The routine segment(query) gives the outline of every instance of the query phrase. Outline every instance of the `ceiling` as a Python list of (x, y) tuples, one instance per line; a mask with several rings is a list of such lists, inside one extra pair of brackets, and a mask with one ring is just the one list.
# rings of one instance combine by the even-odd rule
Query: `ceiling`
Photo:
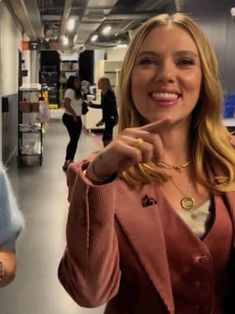
[[(173, 5), (177, 11), (183, 3), (183, 0), (6, 0), (5, 3), (15, 15), (27, 36), (32, 40), (38, 40), (44, 48), (63, 50), (81, 51), (85, 49), (114, 47), (118, 44), (123, 44), (128, 43), (130, 30), (133, 30), (147, 19), (157, 14), (167, 12), (168, 7)], [(75, 21), (75, 30), (68, 32), (67, 27), (67, 22), (72, 17)], [(112, 27), (111, 31), (106, 35), (102, 35), (101, 30), (108, 25)], [(60, 42), (63, 35), (67, 36), (69, 43), (65, 46)], [(92, 42), (91, 38), (94, 33), (98, 35), (97, 41)]]

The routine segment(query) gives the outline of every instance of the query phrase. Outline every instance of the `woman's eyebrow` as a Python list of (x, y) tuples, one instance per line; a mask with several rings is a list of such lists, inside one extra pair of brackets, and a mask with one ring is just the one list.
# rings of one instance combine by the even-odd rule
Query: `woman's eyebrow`
[(158, 56), (156, 57), (160, 56), (160, 54), (153, 51), (144, 51), (140, 52), (137, 56), (137, 57), (148, 56)]
[(189, 56), (195, 58), (199, 58), (198, 54), (195, 52), (191, 50), (184, 50), (180, 51), (177, 51), (173, 54), (176, 56)]
[[(181, 51), (177, 51), (173, 54), (176, 56), (190, 56), (195, 58), (199, 58), (198, 54), (195, 52), (191, 50), (179, 50)], [(162, 55), (162, 54), (152, 51), (143, 51), (138, 54), (137, 58), (144, 56), (148, 56), (161, 57)]]

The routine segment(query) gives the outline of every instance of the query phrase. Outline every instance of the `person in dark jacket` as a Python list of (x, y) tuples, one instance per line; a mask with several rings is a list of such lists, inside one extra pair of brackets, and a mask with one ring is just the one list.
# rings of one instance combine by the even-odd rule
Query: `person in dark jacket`
[(103, 142), (104, 147), (106, 146), (112, 141), (113, 137), (113, 129), (114, 127), (117, 123), (118, 119), (118, 115), (116, 103), (116, 99), (114, 91), (112, 89), (109, 78), (105, 77), (103, 77), (99, 79), (98, 83), (98, 87), (101, 91), (101, 98), (102, 114), (102, 118), (96, 125), (96, 126), (100, 126), (104, 124), (105, 124), (105, 127), (102, 140)]

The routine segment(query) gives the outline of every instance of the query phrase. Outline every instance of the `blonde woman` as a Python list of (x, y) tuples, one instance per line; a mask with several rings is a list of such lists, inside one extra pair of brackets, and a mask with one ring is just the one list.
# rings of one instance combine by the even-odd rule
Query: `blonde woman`
[(102, 114), (102, 118), (96, 125), (96, 126), (100, 126), (104, 124), (105, 126), (102, 139), (104, 147), (108, 145), (113, 139), (113, 129), (114, 127), (117, 123), (118, 119), (118, 115), (116, 103), (116, 97), (111, 85), (109, 78), (105, 77), (103, 77), (99, 79), (98, 83), (98, 87), (101, 91), (101, 100)]
[(218, 67), (215, 55), (207, 39), (195, 21), (186, 15), (177, 13), (171, 16), (166, 14), (154, 17), (142, 25), (131, 42), (123, 63), (119, 86), (120, 132), (115, 140), (98, 153), (70, 166), (68, 177), (70, 207), (67, 226), (67, 246), (59, 268), (59, 279), (67, 291), (78, 304), (87, 307), (94, 307), (107, 303), (105, 314), (149, 314), (234, 313), (235, 309), (230, 297), (234, 280), (234, 223), (233, 219), (235, 203), (235, 156), (230, 135), (221, 121), (222, 95), (218, 74)]

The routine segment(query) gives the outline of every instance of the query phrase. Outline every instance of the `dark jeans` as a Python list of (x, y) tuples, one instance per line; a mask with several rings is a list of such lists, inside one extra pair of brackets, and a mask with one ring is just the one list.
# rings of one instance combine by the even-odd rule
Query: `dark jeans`
[(75, 121), (73, 120), (73, 116), (66, 113), (64, 113), (62, 117), (62, 120), (67, 129), (70, 139), (66, 149), (66, 156), (65, 160), (74, 160), (74, 158), (76, 151), (78, 142), (81, 132), (82, 126), (81, 117), (77, 117), (77, 121)]
[(104, 122), (105, 126), (105, 129), (104, 130), (102, 139), (104, 147), (106, 146), (112, 141), (113, 137), (113, 129), (117, 122), (117, 120), (115, 119), (111, 119), (109, 120)]

